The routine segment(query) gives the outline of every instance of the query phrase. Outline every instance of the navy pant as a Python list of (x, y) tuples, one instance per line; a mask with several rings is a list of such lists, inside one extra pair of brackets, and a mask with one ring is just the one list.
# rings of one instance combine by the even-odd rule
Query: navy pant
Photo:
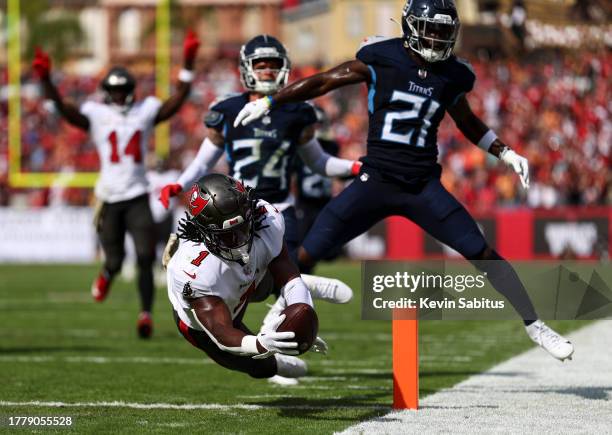
[(292, 206), (284, 210), (282, 213), (285, 223), (285, 229), (284, 240), (287, 246), (288, 251), (290, 257), (295, 264), (297, 264), (297, 255), (299, 244), (299, 229), (295, 209), (296, 208)]
[(342, 245), (371, 228), (375, 223), (389, 216), (398, 215), (408, 218), (438, 240), (454, 249), (467, 258), (473, 258), (479, 254), (487, 247), (487, 243), (474, 220), (461, 204), (444, 188), (437, 177), (412, 185), (389, 178), (368, 167), (364, 167), (360, 176), (338, 196), (330, 201), (320, 214), (303, 243), (303, 247), (313, 260), (317, 261), (323, 258), (336, 247)]

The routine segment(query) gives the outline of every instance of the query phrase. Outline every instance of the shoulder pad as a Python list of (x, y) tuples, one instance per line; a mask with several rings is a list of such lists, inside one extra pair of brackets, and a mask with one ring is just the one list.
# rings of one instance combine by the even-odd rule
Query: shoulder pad
[(393, 38), (391, 37), (386, 37), (378, 35), (373, 35), (375, 36), (369, 36), (363, 39), (358, 49), (359, 50), (366, 46), (373, 44), (391, 39)]
[(475, 72), (470, 62), (465, 59), (457, 57), (456, 58), (457, 62), (468, 68), (471, 73), (475, 75)]
[(219, 104), (231, 98), (236, 97), (242, 95), (241, 93), (237, 92), (232, 92), (234, 93), (225, 94), (221, 96), (218, 97), (210, 103), (209, 108), (210, 109), (211, 109), (218, 104)]

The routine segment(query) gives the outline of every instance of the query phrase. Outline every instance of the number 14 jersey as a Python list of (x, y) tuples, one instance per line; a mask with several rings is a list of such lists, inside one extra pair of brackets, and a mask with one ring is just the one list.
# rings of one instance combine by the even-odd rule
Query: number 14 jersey
[(95, 194), (100, 200), (110, 203), (128, 200), (147, 193), (148, 187), (146, 176), (145, 159), (149, 137), (154, 127), (154, 121), (161, 106), (161, 101), (151, 96), (135, 103), (126, 112), (121, 112), (116, 106), (90, 101), (84, 102), (79, 111), (88, 118), (90, 125), (90, 135), (97, 149), (100, 161), (100, 175), (95, 188)]
[(437, 163), (437, 130), (447, 108), (455, 104), (458, 99), (472, 89), (475, 79), (474, 72), (469, 64), (452, 56), (445, 61), (429, 63), (422, 68), (411, 58), (401, 38), (370, 37), (365, 40), (356, 54), (357, 59), (368, 65), (371, 78), (368, 95), (369, 126), (367, 156), (362, 159), (366, 165), (379, 169), (390, 175), (398, 175), (408, 181), (415, 179), (423, 179), (440, 174), (440, 167)]

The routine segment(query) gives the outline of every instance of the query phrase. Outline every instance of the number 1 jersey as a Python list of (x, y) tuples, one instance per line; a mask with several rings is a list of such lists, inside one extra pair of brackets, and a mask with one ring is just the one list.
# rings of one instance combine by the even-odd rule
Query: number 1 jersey
[(146, 177), (145, 160), (148, 140), (154, 125), (154, 121), (161, 106), (161, 101), (154, 97), (150, 96), (141, 101), (137, 101), (124, 114), (112, 105), (99, 103), (91, 101), (85, 102), (80, 109), (81, 113), (88, 118), (90, 125), (90, 135), (97, 149), (100, 161), (100, 175), (95, 188), (95, 194), (102, 201), (110, 203), (128, 200), (147, 193), (148, 185)]
[(357, 59), (368, 65), (371, 78), (368, 95), (369, 126), (367, 155), (362, 159), (364, 163), (394, 177), (400, 177), (408, 182), (440, 175), (440, 167), (437, 162), (437, 131), (447, 109), (456, 103), (461, 96), (472, 90), (475, 80), (475, 76), (470, 64), (453, 56), (446, 60), (419, 66), (410, 56), (401, 38), (390, 38), (372, 37), (366, 39), (356, 54)]

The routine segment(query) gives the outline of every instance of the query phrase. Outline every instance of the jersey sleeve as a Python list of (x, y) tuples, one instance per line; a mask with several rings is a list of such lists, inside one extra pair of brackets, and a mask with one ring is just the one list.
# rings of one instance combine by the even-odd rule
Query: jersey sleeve
[(374, 44), (385, 38), (383, 38), (376, 36), (371, 36), (364, 39), (361, 43), (356, 54), (356, 58), (366, 64), (369, 65), (375, 62)]
[(458, 101), (460, 97), (472, 91), (475, 83), (476, 77), (474, 70), (470, 63), (463, 59), (457, 58), (455, 65), (455, 84), (453, 87), (450, 100), (452, 106)]
[(143, 117), (147, 123), (153, 123), (163, 103), (157, 97), (149, 96), (144, 99), (141, 109), (142, 111)]
[(258, 205), (258, 213), (265, 215), (263, 218), (259, 217), (262, 229), (257, 232), (257, 236), (261, 238), (265, 244), (268, 252), (270, 261), (278, 256), (282, 250), (285, 230), (285, 224), (283, 216), (275, 207), (265, 201), (261, 201)]
[(81, 114), (85, 116), (89, 119), (94, 118), (99, 105), (99, 103), (92, 101), (86, 101), (81, 105), (79, 110)]

